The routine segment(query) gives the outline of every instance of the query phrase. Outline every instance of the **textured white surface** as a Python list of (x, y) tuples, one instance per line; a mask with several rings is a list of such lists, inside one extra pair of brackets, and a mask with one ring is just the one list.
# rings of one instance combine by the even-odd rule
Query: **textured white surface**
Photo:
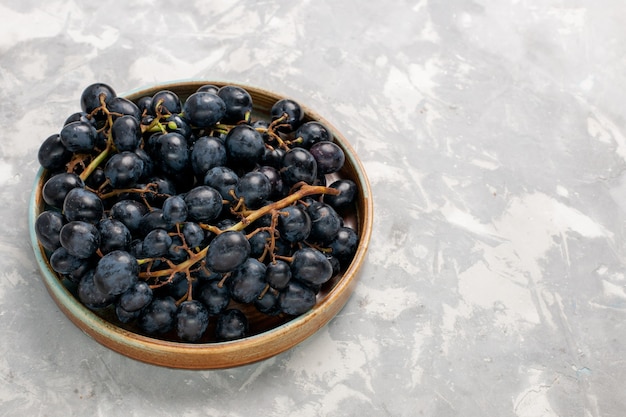
[[(623, 104), (626, 91), (626, 37), (623, 26), (626, 4), (617, 0), (533, 1), (514, 0), (434, 1), (272, 1), (107, 2), (23, 0), (19, 2), (1, 1), (0, 58), (0, 219), (0, 416), (285, 416), (498, 416), (502, 417), (621, 416), (626, 408), (623, 386), (626, 377), (626, 229), (626, 121)], [(41, 282), (28, 240), (26, 209), (37, 166), (36, 152), (42, 140), (59, 129), (66, 116), (76, 111), (81, 90), (94, 81), (108, 82), (120, 93), (153, 83), (189, 78), (247, 83), (289, 95), (315, 109), (344, 133), (364, 162), (372, 183), (376, 217), (371, 247), (355, 293), (341, 313), (320, 332), (292, 350), (261, 363), (229, 370), (203, 372), (171, 370), (135, 362), (104, 348), (74, 327), (52, 302)]]

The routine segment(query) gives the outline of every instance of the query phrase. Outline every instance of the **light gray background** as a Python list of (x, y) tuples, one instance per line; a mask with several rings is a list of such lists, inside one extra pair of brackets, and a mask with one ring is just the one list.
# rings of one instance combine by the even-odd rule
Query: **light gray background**
[[(5, 416), (367, 416), (623, 416), (625, 408), (626, 278), (624, 274), (626, 201), (626, 41), (626, 3), (617, 0), (333, 1), (59, 1), (0, 1), (0, 327), (0, 415)], [(178, 371), (142, 364), (109, 351), (79, 331), (55, 306), (41, 282), (29, 243), (26, 213), (41, 141), (59, 129), (66, 116), (78, 109), (82, 88), (100, 80), (122, 92), (153, 83), (189, 78), (247, 83), (279, 92), (314, 108), (346, 135), (364, 162), (372, 184), (376, 216), (371, 247), (355, 292), (341, 313), (315, 335), (292, 350), (261, 363), (223, 371)]]

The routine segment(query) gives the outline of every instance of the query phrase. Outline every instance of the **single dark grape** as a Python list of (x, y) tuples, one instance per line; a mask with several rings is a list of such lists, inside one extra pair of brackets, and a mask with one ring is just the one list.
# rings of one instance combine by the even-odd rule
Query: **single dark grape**
[(331, 250), (331, 254), (337, 258), (342, 264), (346, 264), (350, 262), (355, 254), (358, 246), (358, 235), (353, 229), (344, 226), (340, 228), (335, 238), (330, 242), (329, 246)]
[(227, 231), (219, 234), (212, 240), (207, 251), (206, 260), (207, 267), (212, 271), (217, 272), (228, 272), (233, 270), (244, 263), (250, 254), (250, 245), (246, 237), (242, 232), (236, 231)]
[(245, 262), (233, 271), (231, 277), (226, 281), (232, 298), (236, 301), (243, 303), (252, 303), (262, 292), (266, 286), (265, 278), (266, 268), (264, 264), (253, 258), (248, 258)]
[(290, 242), (300, 242), (306, 239), (309, 235), (312, 227), (310, 218), (305, 209), (298, 205), (292, 205), (284, 208), (279, 211), (279, 214), (277, 228), (280, 234), (281, 238)]
[(107, 190), (110, 186), (110, 185), (103, 187), (104, 184), (107, 180), (106, 176), (102, 167), (96, 167), (94, 171), (86, 178), (85, 183), (85, 187), (93, 189)]
[(81, 95), (80, 101), (81, 109), (86, 113), (90, 114), (97, 108), (101, 107), (101, 95), (107, 105), (116, 97), (116, 93), (109, 85), (102, 83), (94, 83), (84, 89)]
[(337, 195), (325, 194), (322, 200), (337, 210), (350, 206), (354, 202), (358, 192), (358, 188), (355, 182), (349, 179), (340, 179), (332, 183), (328, 186), (341, 192)]
[(97, 120), (93, 117), (92, 117), (84, 111), (79, 111), (81, 112), (76, 112), (67, 117), (63, 124), (63, 126), (73, 122), (80, 121), (86, 122), (93, 125), (93, 126), (97, 128)]
[(245, 204), (247, 208), (252, 209), (260, 208), (269, 197), (271, 192), (271, 185), (267, 176), (258, 171), (251, 171), (243, 175), (239, 180), (235, 188), (235, 193), (238, 198), (243, 198)]
[(204, 176), (204, 184), (217, 190), (221, 194), (222, 199), (230, 201), (234, 200), (233, 194), (236, 186), (239, 180), (239, 176), (230, 168), (222, 166), (216, 166), (216, 167), (209, 169)]
[(277, 169), (271, 166), (265, 165), (258, 168), (257, 171), (263, 174), (267, 177), (269, 181), (270, 187), (269, 199), (280, 199), (286, 195), (283, 179), (281, 175)]
[(314, 202), (307, 206), (306, 210), (311, 220), (311, 230), (308, 239), (319, 243), (326, 243), (334, 239), (342, 225), (342, 218), (330, 205), (320, 202)]
[(146, 180), (154, 174), (154, 169), (155, 165), (153, 160), (149, 154), (145, 150), (141, 148), (137, 148), (133, 151), (143, 163), (143, 169), (138, 182), (150, 182)]
[(124, 323), (128, 323), (134, 320), (140, 316), (141, 312), (141, 310), (131, 312), (124, 310), (119, 304), (115, 304), (115, 314), (119, 322)]
[(94, 310), (105, 308), (114, 303), (116, 296), (108, 293), (102, 292), (95, 283), (95, 274), (93, 269), (87, 272), (80, 280), (77, 291), (77, 295), (80, 302), (88, 308)]
[(313, 184), (317, 178), (317, 164), (315, 159), (307, 149), (295, 147), (287, 151), (283, 158), (281, 171), (284, 179), (289, 185), (293, 185), (299, 182), (304, 182), (308, 184)]
[(177, 335), (181, 340), (189, 342), (196, 342), (202, 337), (208, 326), (209, 322), (209, 314), (206, 308), (201, 302), (194, 300), (188, 300), (181, 303), (176, 313), (176, 329)]
[(261, 160), (262, 164), (273, 167), (277, 169), (282, 168), (282, 160), (286, 152), (283, 148), (266, 148), (263, 155)]
[(188, 216), (190, 220), (205, 223), (213, 220), (217, 218), (221, 212), (222, 208), (222, 196), (217, 190), (209, 186), (201, 185), (193, 188), (183, 197), (188, 209)]
[(35, 233), (38, 241), (46, 250), (53, 251), (61, 246), (60, 239), (60, 230), (66, 223), (64, 216), (59, 212), (51, 210), (40, 212), (35, 221)]
[(226, 110), (225, 103), (218, 95), (204, 91), (194, 93), (188, 97), (183, 106), (183, 111), (185, 118), (187, 118), (193, 126), (201, 128), (206, 128), (214, 125), (224, 117)]
[(223, 101), (225, 105), (225, 113), (221, 120), (222, 123), (229, 124), (235, 124), (241, 121), (248, 121), (252, 111), (253, 103), (250, 94), (244, 89), (238, 86), (231, 85), (227, 85), (220, 88), (217, 94)]
[(168, 332), (174, 327), (175, 317), (177, 310), (177, 306), (175, 300), (171, 297), (155, 298), (142, 312), (138, 319), (138, 325), (143, 331), (149, 334), (162, 334)]
[(200, 87), (195, 91), (198, 92), (207, 92), (215, 94), (219, 91), (219, 87), (216, 86), (211, 84), (207, 84)]
[(100, 251), (104, 254), (117, 250), (129, 250), (131, 239), (131, 234), (127, 227), (120, 221), (115, 219), (105, 218), (98, 223), (98, 230), (100, 234)]
[(247, 318), (243, 312), (237, 309), (232, 308), (225, 311), (218, 316), (216, 326), (216, 337), (218, 341), (229, 341), (244, 338), (248, 332), (248, 322)]
[(107, 107), (109, 111), (113, 116), (115, 120), (121, 116), (130, 116), (139, 121), (141, 118), (141, 111), (137, 105), (131, 101), (126, 98), (122, 97), (116, 97), (108, 102)]
[(139, 223), (138, 235), (145, 237), (150, 231), (157, 229), (163, 229), (167, 230), (169, 226), (167, 222), (163, 218), (163, 214), (161, 209), (155, 208), (143, 215)]
[(75, 188), (84, 188), (84, 183), (79, 176), (73, 173), (59, 173), (49, 178), (44, 184), (42, 191), (42, 195), (45, 202), (49, 205), (58, 208), (62, 208), (66, 196), (69, 191)]
[(72, 152), (90, 151), (94, 149), (96, 142), (97, 132), (93, 125), (87, 122), (79, 121), (67, 124), (63, 127), (60, 133), (60, 139), (65, 148)]
[(128, 229), (133, 235), (138, 231), (141, 219), (148, 211), (148, 209), (143, 203), (133, 200), (121, 200), (112, 205), (109, 213), (111, 218), (121, 221)]
[(165, 134), (158, 136), (154, 157), (156, 162), (155, 165), (161, 170), (167, 174), (177, 174), (189, 168), (190, 164), (189, 157), (189, 150), (187, 141), (184, 136), (176, 132), (170, 132)]
[(63, 204), (63, 213), (66, 219), (69, 221), (79, 220), (95, 224), (100, 221), (104, 213), (104, 205), (100, 197), (95, 193), (84, 188), (72, 188), (67, 194)]
[(327, 127), (322, 123), (318, 121), (310, 121), (301, 125), (297, 130), (295, 134), (294, 145), (308, 149), (313, 145), (319, 142), (332, 141), (332, 135)]
[(196, 176), (200, 179), (204, 178), (207, 171), (214, 167), (226, 165), (227, 159), (226, 149), (223, 143), (219, 140), (213, 137), (207, 136), (203, 136), (194, 143), (191, 153), (191, 166)]
[(228, 157), (230, 163), (240, 163), (246, 165), (253, 165), (261, 159), (265, 152), (265, 144), (260, 133), (248, 125), (237, 125), (229, 131), (226, 137), (225, 142)]
[(142, 247), (143, 249), (143, 257), (148, 258), (156, 258), (164, 256), (167, 254), (172, 243), (172, 238), (165, 229), (158, 228), (150, 231), (144, 238)]
[(316, 161), (318, 174), (327, 174), (337, 172), (343, 167), (345, 160), (345, 155), (343, 151), (336, 143), (327, 141), (319, 142), (311, 146), (310, 151)]
[(272, 316), (277, 315), (281, 312), (280, 307), (278, 300), (278, 294), (272, 291), (268, 291), (260, 298), (255, 299), (253, 303), (257, 310), (264, 314)]
[(174, 224), (185, 222), (187, 218), (188, 214), (188, 208), (186, 203), (182, 196), (178, 195), (174, 195), (167, 198), (164, 202), (162, 208), (163, 219), (170, 225), (176, 225)]
[(143, 173), (144, 165), (142, 160), (135, 152), (125, 151), (113, 155), (107, 162), (104, 169), (106, 177), (114, 188), (129, 188), (134, 186), (137, 184)]
[(251, 247), (250, 257), (255, 258), (259, 258), (264, 254), (266, 250), (266, 246), (269, 242), (270, 237), (270, 233), (266, 230), (262, 230), (257, 232), (248, 239)]
[(149, 304), (153, 299), (153, 292), (149, 285), (144, 281), (137, 281), (127, 290), (120, 295), (118, 302), (119, 306), (128, 312), (133, 312), (141, 310)]
[(220, 286), (220, 279), (213, 279), (200, 284), (197, 291), (194, 293), (195, 297), (205, 305), (210, 315), (215, 315), (220, 313), (226, 309), (230, 302), (230, 294), (226, 285)]
[(51, 254), (49, 259), (50, 265), (54, 271), (60, 274), (66, 275), (71, 273), (75, 270), (81, 267), (86, 261), (85, 259), (77, 257), (71, 254), (64, 247), (60, 247), (55, 250)]
[(296, 280), (291, 280), (286, 288), (280, 293), (278, 302), (282, 312), (289, 315), (296, 316), (300, 315), (308, 311), (314, 307), (316, 303), (316, 295), (314, 291), (306, 285)]
[(172, 241), (165, 256), (171, 261), (178, 264), (189, 258), (188, 257), (188, 253), (183, 244), (182, 237), (175, 235), (171, 237)]
[(319, 285), (323, 284), (331, 278), (333, 274), (333, 268), (326, 256), (318, 250), (310, 247), (305, 247), (296, 251), (293, 255), (291, 263), (291, 270), (294, 278), (300, 280), (306, 284)]
[(72, 156), (72, 152), (66, 148), (62, 142), (59, 134), (53, 134), (46, 139), (41, 145), (38, 151), (38, 161), (43, 168), (54, 171), (63, 168), (70, 160)]
[(266, 271), (266, 282), (273, 288), (277, 290), (281, 290), (285, 288), (288, 284), (292, 276), (291, 267), (288, 263), (282, 260), (275, 260), (275, 261), (268, 263)]
[(133, 116), (126, 115), (117, 118), (113, 123), (111, 127), (111, 133), (114, 144), (118, 151), (133, 151), (139, 147), (141, 143), (142, 134), (139, 120)]
[(198, 223), (192, 222), (184, 222), (181, 227), (181, 231), (183, 235), (185, 242), (190, 249), (194, 249), (200, 247), (204, 243), (206, 239), (206, 235), (204, 230)]
[(277, 128), (280, 132), (291, 132), (296, 130), (301, 124), (304, 117), (304, 113), (300, 105), (296, 101), (289, 99), (281, 99), (272, 106), (270, 113), (272, 120), (276, 120), (280, 118), (285, 118), (281, 121), (281, 125)]
[(156, 93), (152, 96), (152, 100), (150, 106), (150, 113), (153, 115), (159, 114), (163, 115), (172, 114), (179, 114), (182, 110), (182, 104), (179, 96), (175, 93), (169, 90), (161, 90)]
[(150, 112), (151, 107), (152, 103), (152, 96), (145, 96), (141, 97), (137, 100), (136, 104), (139, 109), (142, 116), (145, 114), (149, 114)]
[(99, 290), (106, 294), (118, 295), (123, 293), (133, 286), (138, 281), (139, 266), (136, 258), (126, 251), (116, 250), (105, 255), (99, 260), (95, 270), (94, 281)]
[(88, 258), (95, 254), (100, 244), (100, 236), (97, 227), (93, 224), (83, 221), (70, 221), (61, 228), (60, 233), (60, 243), (70, 254), (76, 257), (84, 259)]

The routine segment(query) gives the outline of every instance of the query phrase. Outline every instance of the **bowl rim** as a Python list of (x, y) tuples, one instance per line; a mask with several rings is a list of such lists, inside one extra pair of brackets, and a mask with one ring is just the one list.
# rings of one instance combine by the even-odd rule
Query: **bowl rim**
[[(323, 301), (307, 312), (264, 332), (233, 341), (199, 344), (162, 340), (138, 334), (117, 326), (91, 311), (75, 298), (51, 269), (43, 248), (38, 242), (35, 231), (35, 221), (42, 203), (40, 191), (47, 171), (40, 167), (37, 173), (29, 202), (28, 221), (31, 243), (45, 286), (57, 305), (76, 326), (101, 344), (121, 354), (139, 361), (170, 368), (191, 369), (222, 369), (250, 364), (269, 358), (292, 348), (312, 335), (331, 320), (343, 308), (353, 291), (370, 242), (373, 222), (373, 202), (371, 196), (371, 187), (363, 165), (351, 144), (333, 125), (306, 105), (297, 100), (308, 118), (318, 120), (328, 127), (344, 151), (356, 176), (355, 181), (359, 184), (360, 196), (359, 245), (352, 261), (336, 284), (330, 289)], [(118, 95), (122, 97), (138, 97), (142, 94), (162, 89), (171, 89), (208, 84), (220, 85), (237, 85), (255, 95), (259, 94), (277, 99), (289, 97), (261, 88), (239, 83), (210, 80), (180, 80), (171, 82), (158, 83), (138, 88)], [(271, 350), (266, 349), (270, 342), (275, 343)]]

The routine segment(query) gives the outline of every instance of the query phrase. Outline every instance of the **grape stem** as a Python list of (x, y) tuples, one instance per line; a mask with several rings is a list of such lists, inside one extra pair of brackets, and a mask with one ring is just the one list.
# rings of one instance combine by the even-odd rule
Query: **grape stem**
[[(224, 230), (217, 229), (216, 227), (208, 225), (200, 225), (205, 229), (220, 233), (227, 231), (242, 231), (251, 223), (259, 219), (265, 215), (286, 207), (307, 196), (319, 194), (325, 194), (338, 195), (340, 191), (333, 188), (322, 186), (315, 186), (306, 184), (302, 184), (296, 191), (284, 198), (253, 211), (240, 221)], [(187, 271), (193, 266), (205, 258), (208, 251), (209, 244), (201, 250), (193, 254), (186, 260), (176, 265), (170, 265), (171, 268), (154, 271), (146, 271), (139, 274), (140, 278), (147, 279), (155, 277), (159, 277), (172, 276), (178, 272)], [(147, 263), (147, 261), (142, 259), (137, 261), (141, 264)]]

